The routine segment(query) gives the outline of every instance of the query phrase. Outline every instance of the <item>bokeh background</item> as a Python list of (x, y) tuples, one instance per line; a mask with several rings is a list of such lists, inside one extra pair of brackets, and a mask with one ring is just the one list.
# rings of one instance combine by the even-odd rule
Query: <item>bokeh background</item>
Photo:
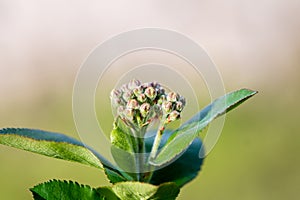
[[(180, 1), (176, 0), (154, 1), (137, 0), (127, 1), (116, 0), (108, 1), (74, 1), (62, 0), (44, 1), (0, 0), (0, 127), (29, 127), (62, 132), (78, 138), (72, 116), (72, 92), (74, 80), (81, 64), (94, 47), (114, 35), (132, 29), (147, 27), (158, 27), (170, 29), (183, 33), (204, 47), (219, 69), (225, 84), (226, 91), (231, 91), (239, 88), (246, 87), (258, 90), (259, 94), (228, 115), (221, 137), (216, 146), (206, 159), (199, 176), (181, 190), (179, 199), (231, 200), (236, 199), (250, 200), (281, 199), (300, 199), (300, 172), (299, 99), (300, 82), (299, 78), (300, 66), (300, 0), (263, 0), (243, 1), (239, 0), (217, 1)], [(95, 169), (73, 163), (47, 158), (0, 145), (0, 199), (32, 199), (28, 188), (36, 184), (53, 178), (60, 179), (75, 180), (81, 183), (96, 186), (108, 184), (104, 174)]]

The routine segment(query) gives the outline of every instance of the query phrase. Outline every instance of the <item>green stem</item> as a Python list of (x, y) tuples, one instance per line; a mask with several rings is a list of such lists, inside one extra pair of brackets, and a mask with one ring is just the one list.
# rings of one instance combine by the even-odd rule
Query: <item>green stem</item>
[[(149, 161), (155, 159), (155, 158), (157, 155), (158, 150), (160, 145), (163, 133), (165, 129), (165, 123), (161, 123), (158, 129), (153, 145), (150, 153), (149, 160)], [(150, 165), (149, 170), (146, 177), (145, 178), (145, 182), (150, 182), (154, 172), (156, 166)]]
[(154, 141), (151, 151), (149, 159), (151, 160), (155, 159), (162, 137), (165, 127), (165, 123), (162, 123), (159, 127)]
[(145, 146), (144, 137), (146, 130), (147, 129), (143, 128), (136, 134), (137, 150), (137, 155), (138, 157), (136, 159), (137, 179), (138, 181), (142, 181), (143, 177), (143, 173), (142, 172), (144, 171), (145, 161), (144, 155), (145, 151)]
[(139, 138), (139, 145), (138, 143), (139, 147), (138, 160), (139, 166), (138, 170), (139, 176), (139, 181), (142, 181), (143, 177), (144, 165), (145, 164), (144, 157), (144, 150), (145, 152), (144, 143), (144, 138)]

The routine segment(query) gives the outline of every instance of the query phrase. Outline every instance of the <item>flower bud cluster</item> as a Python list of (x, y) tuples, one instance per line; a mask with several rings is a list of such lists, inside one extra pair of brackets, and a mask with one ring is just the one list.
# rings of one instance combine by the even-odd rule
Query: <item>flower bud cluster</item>
[(180, 118), (180, 114), (182, 110), (185, 105), (185, 98), (174, 92), (166, 92), (164, 88), (160, 84), (156, 82), (142, 83), (137, 80), (132, 80), (127, 84), (123, 85), (120, 89), (114, 89), (111, 93), (111, 99), (112, 105), (117, 111), (117, 115), (123, 119), (124, 121), (139, 127), (139, 128), (147, 125), (156, 118), (160, 118), (166, 123), (173, 121)]
[(170, 92), (166, 95), (166, 99), (163, 102), (161, 107), (162, 109), (163, 114), (166, 118), (166, 123), (169, 123), (176, 120), (180, 118), (180, 114), (184, 107), (186, 103), (185, 98), (174, 92)]

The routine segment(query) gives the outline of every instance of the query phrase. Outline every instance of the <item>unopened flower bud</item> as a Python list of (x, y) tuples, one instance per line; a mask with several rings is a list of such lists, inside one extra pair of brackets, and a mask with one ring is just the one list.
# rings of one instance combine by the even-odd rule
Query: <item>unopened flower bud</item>
[(133, 120), (134, 114), (134, 113), (133, 109), (125, 109), (124, 112), (126, 118), (130, 120)]
[(121, 115), (121, 119), (122, 118), (126, 117), (124, 115), (124, 110), (125, 110), (123, 106), (119, 106), (117, 109), (117, 113), (120, 117)]
[(119, 106), (117, 110), (117, 111), (119, 114), (123, 112), (124, 111), (124, 107), (123, 106)]
[(177, 120), (179, 117), (180, 119), (180, 113), (177, 111), (175, 110), (173, 111), (169, 114), (167, 118), (167, 122), (171, 122)]
[(145, 102), (147, 98), (145, 94), (140, 94), (139, 96), (138, 94), (137, 100), (140, 102)]
[(151, 82), (151, 87), (155, 88), (159, 88), (160, 86), (160, 84), (158, 82), (154, 81), (155, 82)]
[(112, 99), (116, 98), (120, 98), (121, 96), (121, 91), (115, 89), (111, 91), (111, 97)]
[(186, 104), (186, 101), (184, 97), (182, 96), (181, 95), (178, 101), (182, 102), (183, 108)]
[(145, 89), (149, 87), (151, 87), (151, 83), (149, 82), (145, 83), (144, 83), (140, 86), (144, 89)]
[(162, 86), (158, 86), (160, 87), (157, 87), (158, 93), (163, 94), (165, 94), (165, 90)]
[(126, 91), (128, 92), (124, 92), (122, 96), (125, 101), (127, 102), (131, 99), (132, 95), (132, 92), (130, 91)]
[(180, 112), (182, 111), (184, 106), (182, 102), (181, 101), (177, 101), (176, 104), (176, 110)]
[(134, 79), (132, 80), (128, 83), (128, 89), (132, 90), (133, 89), (139, 86), (141, 83), (139, 80)]
[(165, 95), (161, 95), (158, 100), (157, 103), (158, 105), (162, 105), (162, 103), (166, 100), (166, 96)]
[(138, 88), (134, 88), (133, 91), (134, 95), (137, 97), (141, 94), (142, 94), (143, 91), (142, 91), (141, 87), (136, 87)]
[(111, 103), (114, 108), (118, 107), (121, 103), (121, 100), (118, 98), (112, 98), (111, 101)]
[(128, 84), (123, 84), (125, 85), (122, 85), (120, 89), (122, 92), (126, 92), (130, 91), (128, 87)]
[(113, 107), (117, 107), (121, 105), (125, 105), (126, 103), (122, 97), (123, 92), (121, 90), (117, 90), (115, 89), (111, 91), (111, 96), (110, 94), (111, 102)]
[(178, 97), (178, 94), (174, 92), (169, 92), (167, 96), (167, 101), (169, 101), (173, 102), (177, 101)]
[(162, 104), (162, 108), (165, 113), (170, 113), (172, 110), (172, 102), (168, 101), (164, 101)]
[(155, 99), (155, 98), (157, 94), (154, 88), (152, 87), (147, 87), (145, 91), (145, 95), (150, 99), (152, 100)]
[(138, 109), (139, 105), (137, 101), (138, 100), (133, 99), (130, 99), (127, 104), (127, 108), (132, 109)]
[(148, 115), (150, 108), (150, 104), (148, 103), (143, 103), (140, 107), (140, 112), (142, 116), (142, 117), (146, 117)]

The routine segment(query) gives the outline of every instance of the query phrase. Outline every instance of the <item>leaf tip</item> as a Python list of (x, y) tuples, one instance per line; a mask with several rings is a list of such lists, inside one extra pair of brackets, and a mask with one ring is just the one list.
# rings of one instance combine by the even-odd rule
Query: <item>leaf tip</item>
[(239, 90), (241, 91), (245, 91), (249, 93), (249, 95), (253, 96), (254, 95), (258, 93), (258, 91), (256, 90), (254, 90), (246, 88), (242, 88), (242, 89)]

